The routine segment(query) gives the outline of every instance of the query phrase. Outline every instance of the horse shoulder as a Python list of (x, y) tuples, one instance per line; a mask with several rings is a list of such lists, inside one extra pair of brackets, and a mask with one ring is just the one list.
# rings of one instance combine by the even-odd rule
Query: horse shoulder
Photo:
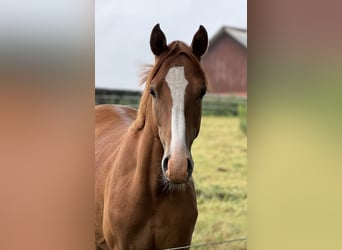
[(100, 105), (95, 107), (95, 153), (96, 169), (101, 168), (111, 155), (116, 151), (119, 146), (124, 135), (128, 130), (129, 126), (132, 124), (136, 117), (137, 111), (131, 108), (126, 106), (114, 105)]

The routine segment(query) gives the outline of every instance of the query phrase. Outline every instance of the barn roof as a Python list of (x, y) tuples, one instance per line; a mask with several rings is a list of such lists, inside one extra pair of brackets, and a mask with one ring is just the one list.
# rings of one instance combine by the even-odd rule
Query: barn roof
[(236, 28), (234, 27), (224, 26), (211, 38), (210, 42), (213, 43), (218, 39), (221, 35), (226, 34), (230, 36), (242, 45), (247, 48), (247, 30), (243, 29)]

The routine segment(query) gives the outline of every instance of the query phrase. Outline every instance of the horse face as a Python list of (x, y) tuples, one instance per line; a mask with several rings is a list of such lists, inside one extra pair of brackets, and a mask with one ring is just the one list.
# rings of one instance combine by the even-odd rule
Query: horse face
[[(164, 155), (162, 161), (162, 170), (169, 183), (178, 184), (187, 182), (191, 176), (194, 164), (191, 154), (191, 145), (199, 133), (201, 117), (201, 106), (202, 98), (206, 91), (206, 80), (204, 75), (200, 68), (198, 61), (200, 57), (205, 51), (207, 44), (207, 39), (200, 39), (198, 34), (199, 32), (206, 37), (206, 32), (202, 25), (194, 37), (191, 48), (187, 46), (192, 56), (180, 53), (166, 60), (160, 68), (159, 72), (151, 83), (150, 90), (153, 100), (152, 104), (155, 121), (158, 128), (159, 137), (164, 149)], [(157, 57), (166, 49), (166, 41), (157, 43), (162, 47), (153, 46), (151, 41), (151, 48)], [(159, 34), (159, 37), (166, 37)]]

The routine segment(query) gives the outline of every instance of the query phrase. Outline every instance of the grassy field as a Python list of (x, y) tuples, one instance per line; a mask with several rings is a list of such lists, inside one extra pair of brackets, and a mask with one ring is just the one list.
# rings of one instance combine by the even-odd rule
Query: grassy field
[[(247, 170), (246, 166), (247, 160), (247, 137), (240, 131), (238, 118), (204, 116), (202, 119), (201, 131), (199, 136), (193, 145), (192, 152), (195, 163), (194, 176), (197, 194), (198, 206), (199, 214), (192, 241), (192, 245), (216, 241), (220, 241), (238, 238), (247, 237)], [(227, 249), (238, 250), (247, 249), (247, 243), (243, 241), (241, 242), (227, 243), (219, 245), (208, 246), (195, 249)]]

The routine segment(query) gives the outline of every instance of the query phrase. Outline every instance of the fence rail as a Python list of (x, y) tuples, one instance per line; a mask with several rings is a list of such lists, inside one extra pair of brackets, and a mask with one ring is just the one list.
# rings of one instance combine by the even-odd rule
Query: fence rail
[(245, 238), (240, 238), (228, 240), (214, 242), (210, 242), (199, 244), (190, 245), (186, 246), (177, 247), (164, 249), (162, 250), (178, 250), (182, 249), (197, 248), (206, 247), (210, 246), (223, 244), (230, 243), (234, 242), (247, 241), (247, 240), (246, 236)]
[[(231, 116), (238, 116), (238, 109), (240, 105), (245, 105), (247, 101), (244, 97), (231, 96), (207, 94), (203, 99), (202, 106), (202, 113), (205, 115)], [(141, 97), (141, 93), (139, 92), (101, 90), (96, 90), (96, 104), (115, 104), (128, 105), (132, 107), (138, 109), (139, 103)]]

